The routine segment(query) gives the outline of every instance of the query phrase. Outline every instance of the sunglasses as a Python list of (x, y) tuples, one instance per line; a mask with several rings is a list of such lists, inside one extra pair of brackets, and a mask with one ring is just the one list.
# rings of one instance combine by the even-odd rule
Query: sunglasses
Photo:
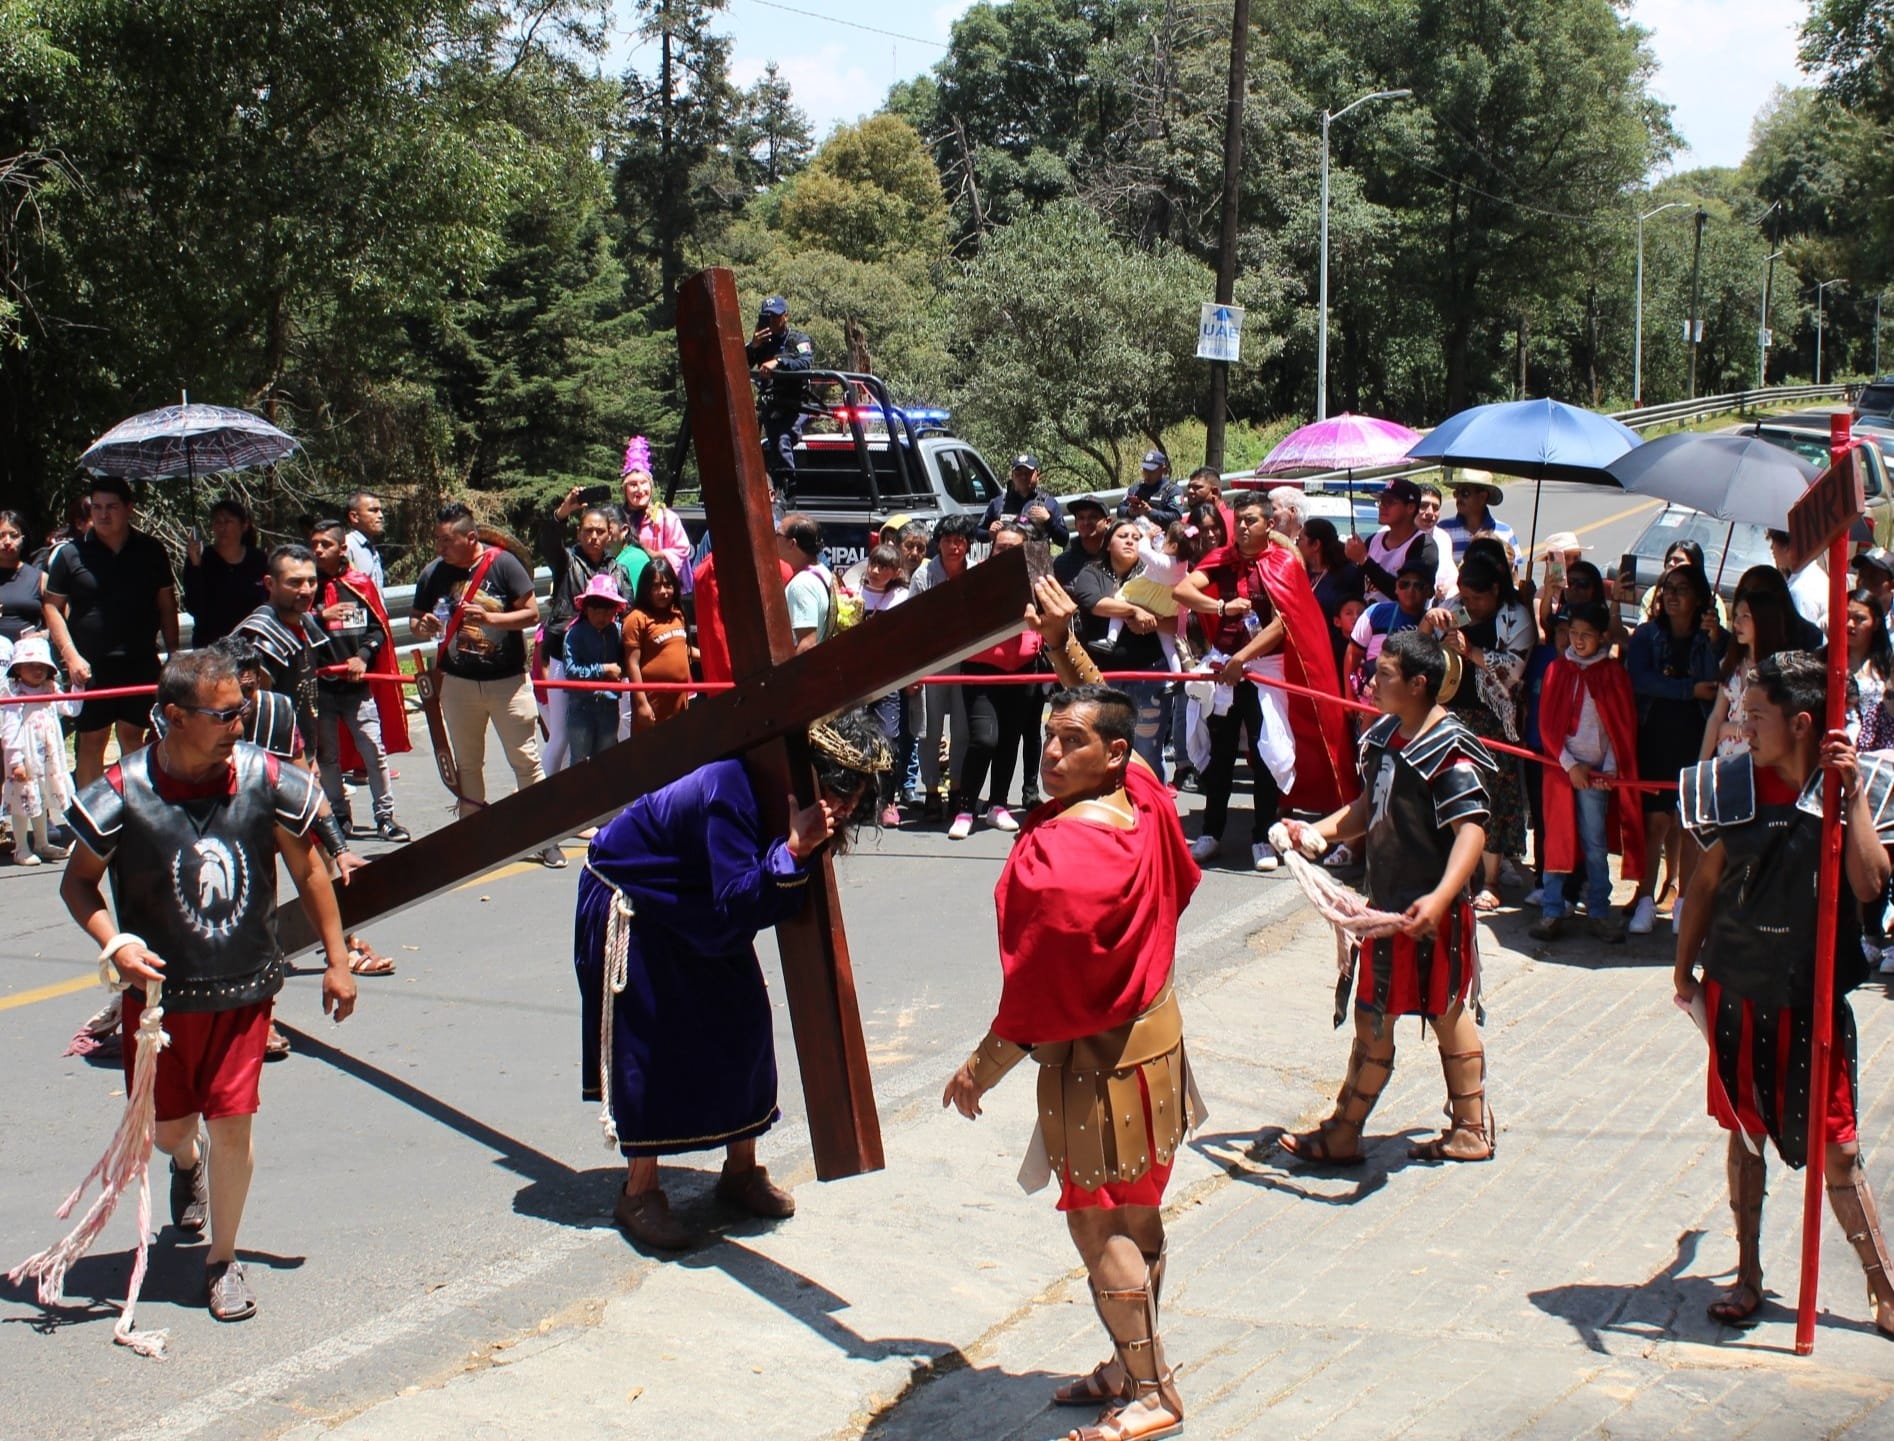
[(247, 699), (236, 706), (227, 708), (182, 707), (188, 713), (204, 716), (219, 724), (226, 725), (239, 720), (247, 720), (256, 710), (254, 699)]

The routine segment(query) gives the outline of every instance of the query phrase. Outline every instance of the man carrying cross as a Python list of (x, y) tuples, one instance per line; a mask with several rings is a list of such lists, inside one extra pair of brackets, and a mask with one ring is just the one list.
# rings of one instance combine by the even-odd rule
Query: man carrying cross
[(720, 1200), (755, 1217), (781, 1219), (794, 1214), (794, 1201), (755, 1160), (756, 1139), (779, 1119), (771, 1008), (754, 948), (755, 935), (799, 912), (808, 897), (811, 865), (822, 849), (845, 850), (857, 809), (874, 805), (876, 776), (892, 763), (886, 745), (865, 712), (853, 711), (809, 729), (820, 799), (791, 811), (786, 837), (768, 838), (751, 779), (741, 760), (720, 760), (635, 801), (594, 838), (579, 886), (574, 954), (582, 1001), (583, 1094), (601, 1101), (605, 1135), (628, 1159), (627, 1177), (613, 1214), (633, 1240), (660, 1252), (688, 1249), (695, 1239), (672, 1214), (658, 1176), (658, 1157), (723, 1146), (728, 1155), (715, 1192)]

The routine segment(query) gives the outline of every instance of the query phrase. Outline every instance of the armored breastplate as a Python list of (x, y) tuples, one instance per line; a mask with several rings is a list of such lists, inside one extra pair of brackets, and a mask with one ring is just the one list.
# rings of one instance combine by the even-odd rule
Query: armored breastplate
[[(1812, 1000), (1822, 820), (1794, 805), (1757, 805), (1754, 821), (1719, 831), (1726, 857), (1704, 955), (1705, 974), (1722, 986), (1755, 1002), (1778, 1006), (1807, 1006)], [(1839, 890), (1834, 974), (1837, 993), (1844, 993), (1862, 980), (1865, 968), (1860, 949), (1860, 909), (1844, 875)]]
[[(159, 794), (151, 773), (157, 764), (152, 749), (135, 753), (118, 768), (118, 788), (107, 781), (87, 790), (84, 821), (111, 849), (110, 871), (118, 926), (137, 935), (166, 962), (163, 1004), (179, 1012), (225, 1011), (266, 999), (282, 987), (282, 957), (275, 932), (276, 876), (274, 829), (279, 823), (299, 832), (314, 814), (317, 792), (303, 771), (286, 772), (284, 785), (273, 779), (275, 762), (257, 747), (240, 743), (234, 752), (235, 784), (227, 793), (201, 799), (169, 801)], [(286, 817), (284, 807), (306, 801), (306, 816)]]
[(1483, 819), (1489, 810), (1485, 782), (1497, 769), (1490, 753), (1464, 723), (1449, 714), (1402, 747), (1396, 717), (1385, 716), (1364, 733), (1360, 746), (1360, 769), (1369, 804), (1366, 842), (1367, 886), (1371, 902), (1379, 909), (1400, 911), (1438, 885), (1453, 846), (1453, 826), (1457, 821)]

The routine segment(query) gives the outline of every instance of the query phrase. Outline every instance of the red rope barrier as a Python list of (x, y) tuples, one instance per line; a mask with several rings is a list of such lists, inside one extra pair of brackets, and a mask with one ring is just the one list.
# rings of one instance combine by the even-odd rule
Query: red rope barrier
[[(737, 683), (725, 681), (660, 682), (594, 681), (539, 679), (531, 683), (538, 688), (587, 692), (626, 692), (711, 694), (734, 689)], [(926, 675), (916, 683), (928, 686), (1043, 685), (1056, 682), (1042, 672)], [(1326, 704), (1373, 716), (1381, 714), (1374, 706), (1251, 671), (1249, 678), (1257, 683)], [(0, 705), (56, 699), (90, 700), (154, 695), (157, 687), (150, 685), (34, 696), (0, 696)], [(1162, 671), (1104, 672), (1103, 680), (1115, 683), (1169, 683), (1207, 678), (1207, 674)], [(1505, 742), (1485, 740), (1488, 749), (1561, 770), (1555, 758)], [(1676, 782), (1632, 781), (1613, 778), (1602, 782), (1613, 788), (1643, 791), (1675, 791)], [(411, 686), (417, 684), (415, 676), (373, 673), (361, 677), (368, 684)], [(344, 673), (345, 667), (323, 667), (318, 674), (334, 676)]]

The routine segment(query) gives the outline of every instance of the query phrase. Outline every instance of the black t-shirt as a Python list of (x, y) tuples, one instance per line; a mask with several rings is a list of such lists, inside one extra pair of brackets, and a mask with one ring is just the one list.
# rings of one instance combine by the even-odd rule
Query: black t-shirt
[(0, 580), (0, 639), (15, 641), (26, 631), (40, 629), (42, 625), (42, 604), (39, 588), (43, 572), (32, 563), (22, 562)]
[[(1105, 670), (1144, 671), (1163, 669), (1165, 665), (1162, 648), (1156, 633), (1137, 634), (1125, 618), (1094, 614), (1094, 608), (1100, 600), (1117, 597), (1122, 583), (1102, 564), (1091, 564), (1081, 568), (1068, 587), (1081, 612), (1077, 620), (1079, 638), (1095, 661)], [(1110, 638), (1114, 622), (1120, 622), (1115, 642)]]
[[(527, 664), (524, 632), (481, 626), (481, 615), (516, 610), (516, 600), (533, 595), (532, 578), (516, 557), (504, 550), (497, 550), (441, 664), (444, 673), (474, 680), (505, 678), (523, 673)], [(452, 566), (437, 558), (424, 569), (417, 584), (413, 606), (415, 612), (434, 611), (442, 600), (454, 607), (464, 595), (473, 568)]]
[(68, 601), (67, 621), (74, 645), (88, 662), (117, 658), (157, 660), (158, 593), (176, 589), (171, 564), (161, 544), (148, 534), (133, 530), (117, 553), (91, 533), (57, 549), (50, 562), (46, 593)]

